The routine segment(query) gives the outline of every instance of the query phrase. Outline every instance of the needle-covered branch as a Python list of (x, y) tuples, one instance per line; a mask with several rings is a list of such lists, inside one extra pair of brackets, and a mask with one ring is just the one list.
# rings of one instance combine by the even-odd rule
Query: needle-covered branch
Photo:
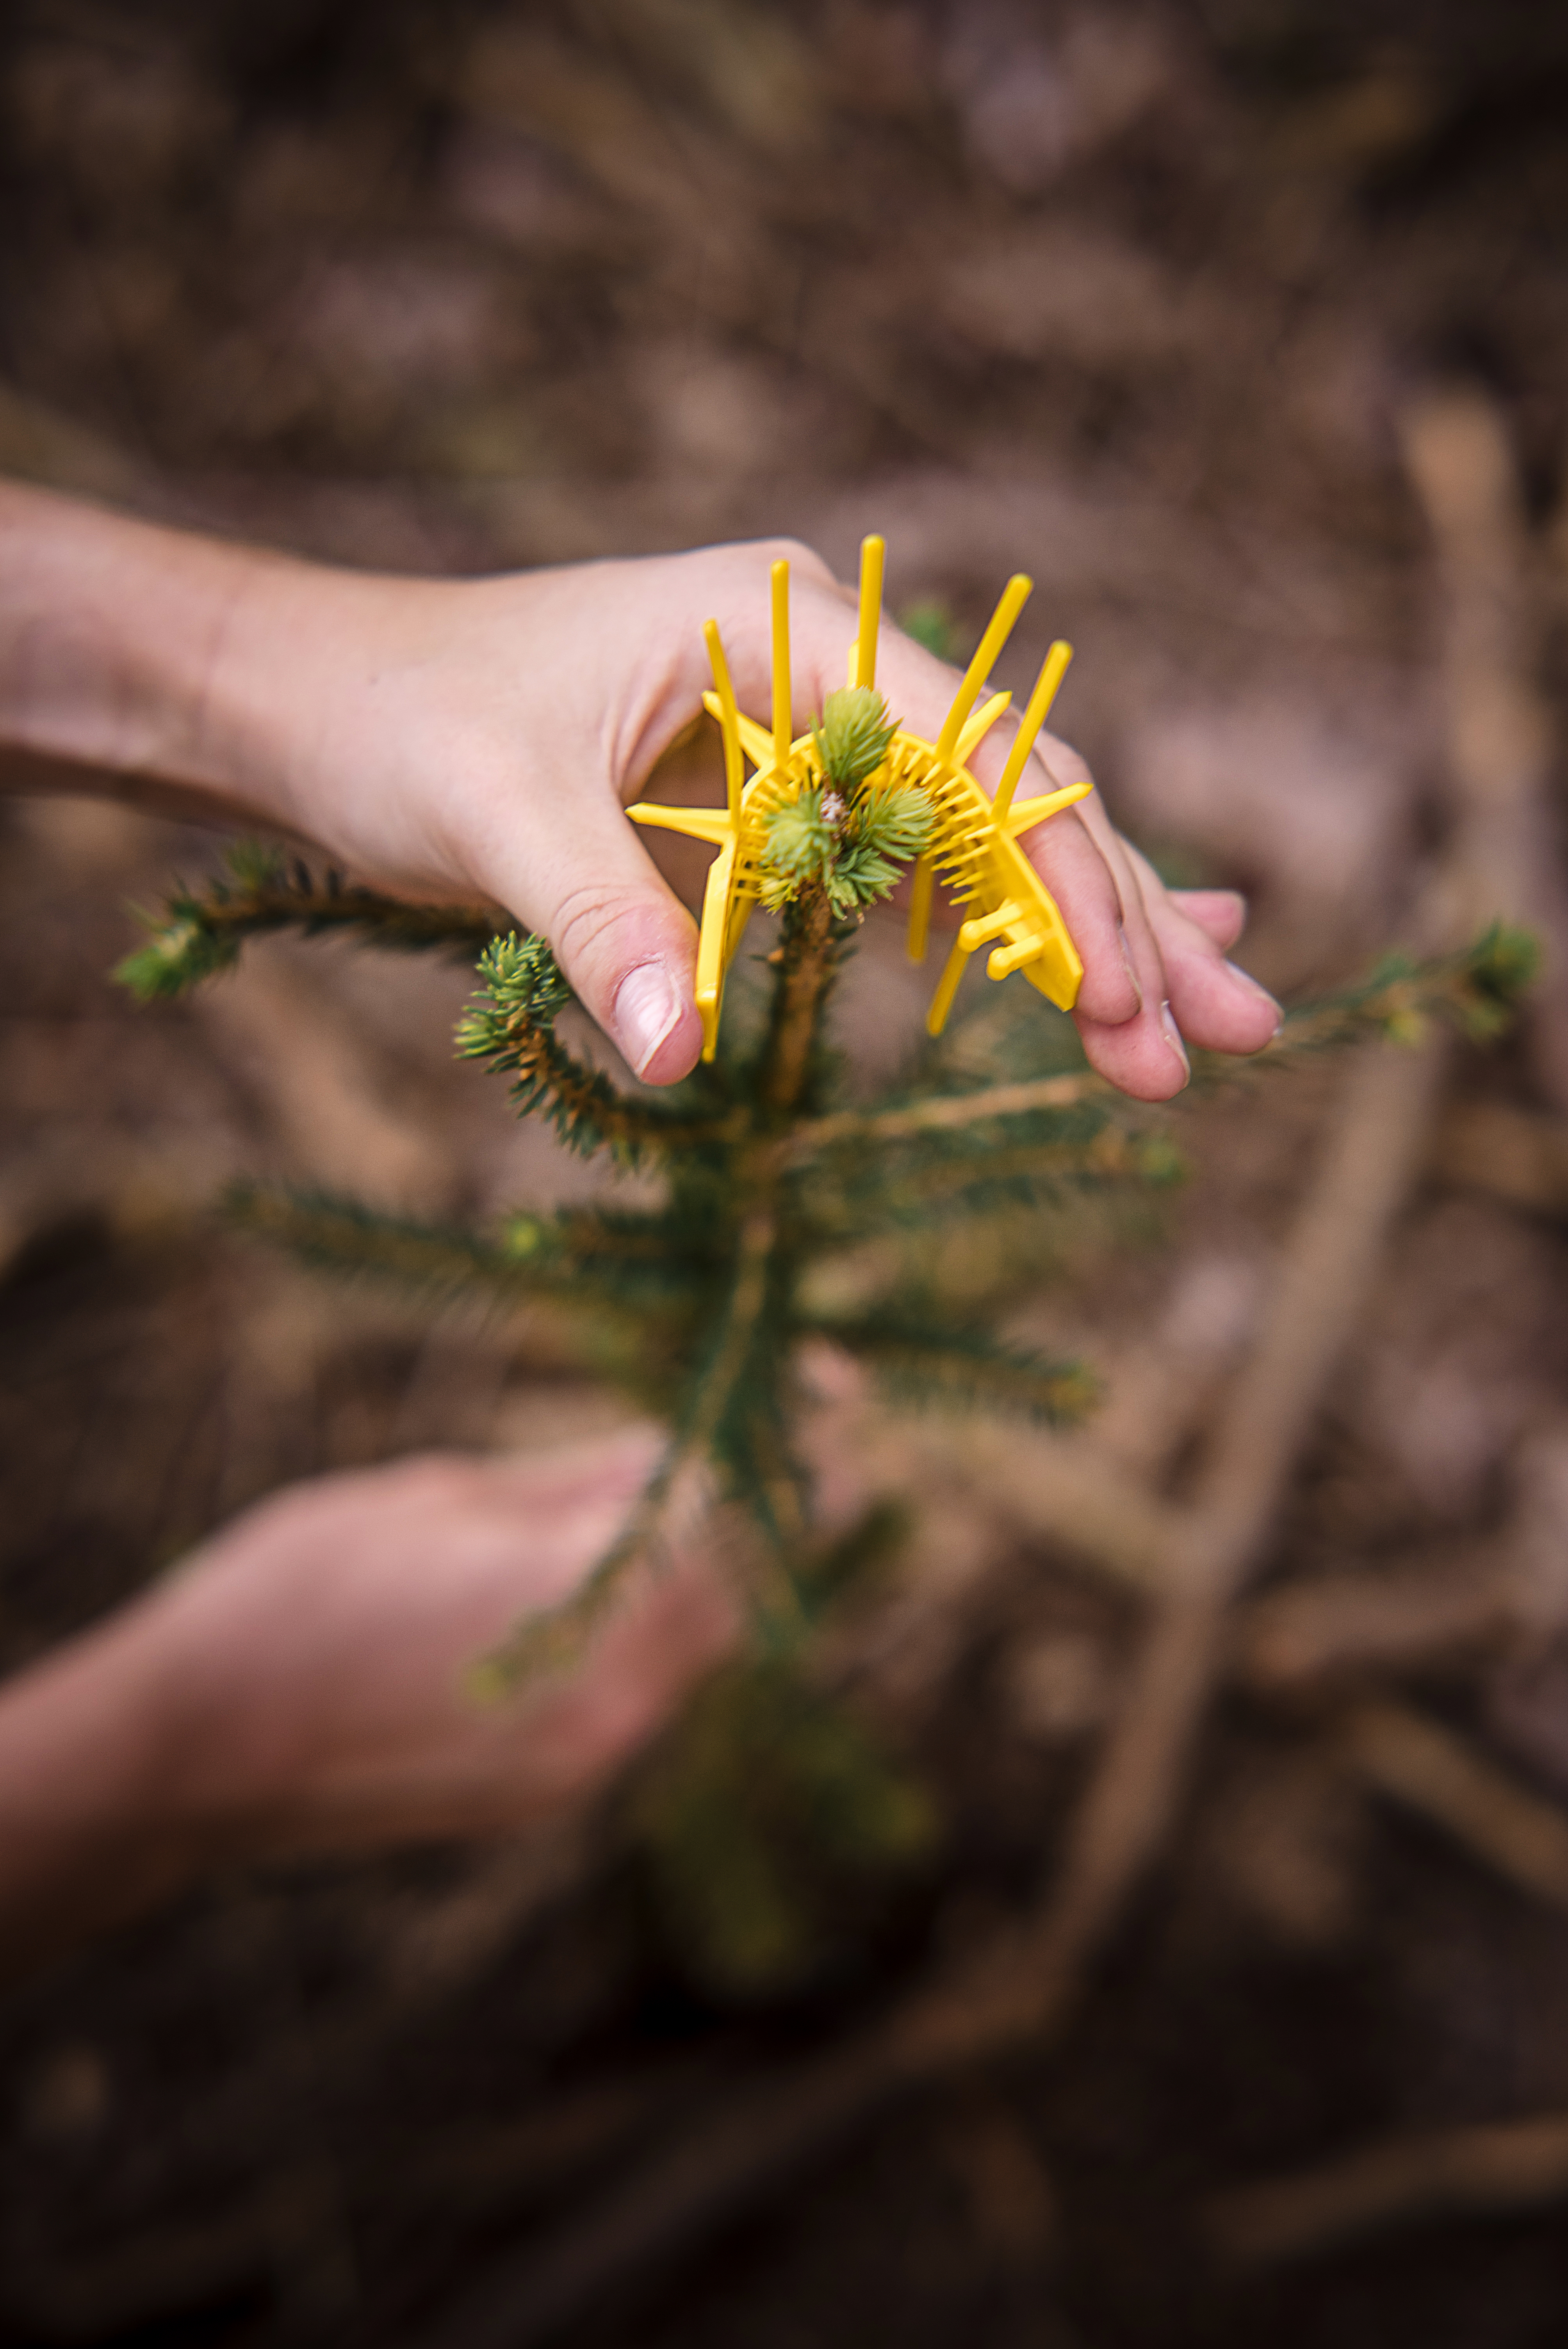
[(114, 975), (142, 1001), (177, 996), (234, 965), (246, 940), (290, 929), (309, 936), (340, 931), (365, 944), (396, 951), (438, 951), (470, 958), (503, 930), (505, 918), (483, 906), (414, 905), (346, 882), (335, 869), (315, 876), (302, 861), (253, 843), (239, 843), (227, 851), (224, 870), (197, 888), (176, 882), (160, 908), (138, 916), (150, 934), (146, 944), (124, 959)]
[(643, 1401), (650, 1382), (649, 1353), (669, 1336), (669, 1314), (647, 1309), (585, 1277), (582, 1260), (552, 1243), (548, 1226), (530, 1224), (525, 1234), (511, 1226), (494, 1242), (464, 1229), (397, 1218), (334, 1194), (243, 1184), (231, 1188), (226, 1204), (231, 1219), (242, 1228), (284, 1247), (304, 1263), (340, 1277), (373, 1278), (434, 1303), (466, 1300), (504, 1309), (550, 1308), (585, 1363), (634, 1387)]
[(884, 1161), (845, 1151), (810, 1167), (799, 1186), (800, 1213), (814, 1237), (830, 1247), (885, 1234), (891, 1226), (917, 1227), (994, 1216), (1008, 1208), (1057, 1206), (1086, 1192), (1107, 1194), (1116, 1187), (1165, 1187), (1183, 1180), (1188, 1164), (1164, 1129), (1144, 1131), (1103, 1120), (1084, 1138), (1028, 1132), (1035, 1121), (1019, 1119), (999, 1143), (986, 1133), (927, 1136), (921, 1147), (890, 1150)]
[(871, 1369), (895, 1401), (907, 1404), (998, 1409), (1054, 1425), (1070, 1425), (1082, 1419), (1097, 1402), (1099, 1389), (1093, 1372), (1080, 1363), (1053, 1361), (997, 1339), (985, 1329), (944, 1322), (926, 1324), (891, 1311), (854, 1319), (824, 1319), (810, 1326), (814, 1334), (826, 1337)]
[(456, 1045), (460, 1055), (483, 1061), (491, 1070), (517, 1072), (511, 1094), (521, 1116), (541, 1111), (566, 1146), (583, 1157), (607, 1147), (627, 1167), (717, 1137), (717, 1122), (685, 1116), (620, 1094), (603, 1073), (579, 1061), (558, 1041), (553, 1030), (559, 1014), (573, 999), (545, 940), (511, 934), (489, 945), (478, 962), (484, 986), (459, 1024)]
[[(1385, 958), (1361, 985), (1288, 1010), (1279, 1036), (1247, 1061), (1200, 1051), (1192, 1056), (1194, 1085), (1236, 1081), (1254, 1070), (1281, 1066), (1310, 1053), (1379, 1039), (1412, 1044), (1420, 1040), (1429, 1020), (1444, 1019), (1475, 1040), (1487, 1041), (1505, 1028), (1540, 967), (1539, 947), (1530, 934), (1500, 923), (1492, 925), (1472, 946), (1451, 956), (1422, 960), (1401, 954)], [(1140, 1113), (1096, 1071), (1081, 1069), (989, 1085), (922, 1090), (859, 1110), (843, 1110), (799, 1123), (789, 1140), (790, 1159), (799, 1164), (833, 1150), (878, 1151), (943, 1133), (1000, 1133), (1010, 1122), (1097, 1104), (1128, 1120)], [(949, 1052), (937, 1061), (937, 1086), (941, 1083)]]
[(1401, 952), (1386, 957), (1359, 985), (1286, 1011), (1282, 1031), (1264, 1051), (1241, 1065), (1212, 1053), (1194, 1055), (1194, 1077), (1210, 1082), (1293, 1061), (1306, 1054), (1376, 1039), (1413, 1046), (1423, 1041), (1432, 1021), (1441, 1021), (1477, 1043), (1491, 1041), (1506, 1029), (1540, 970), (1541, 947), (1530, 932), (1496, 921), (1469, 947), (1446, 957), (1420, 959)]
[(641, 1564), (657, 1562), (677, 1473), (686, 1461), (683, 1448), (676, 1446), (667, 1453), (615, 1540), (565, 1602), (521, 1619), (468, 1672), (469, 1692), (480, 1702), (496, 1702), (550, 1675), (569, 1671), (581, 1661), (600, 1624), (619, 1599), (629, 1575)]

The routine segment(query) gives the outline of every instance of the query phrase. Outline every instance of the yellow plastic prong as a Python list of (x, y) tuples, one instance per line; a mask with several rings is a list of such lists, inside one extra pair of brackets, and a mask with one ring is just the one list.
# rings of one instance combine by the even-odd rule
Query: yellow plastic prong
[(871, 533), (861, 541), (858, 631), (852, 683), (859, 688), (874, 687), (880, 615), (882, 606), (885, 546), (882, 536)]
[(1005, 829), (1011, 837), (1016, 839), (1070, 805), (1092, 794), (1094, 785), (1087, 780), (1055, 792), (1021, 802), (1015, 800), (1007, 814)]
[(673, 831), (719, 846), (732, 837), (735, 827), (727, 811), (698, 810), (660, 803), (637, 802), (625, 810), (631, 820), (642, 826)]
[(1070, 1012), (1074, 1008), (1083, 974), (1083, 965), (1063, 926), (1054, 941), (1054, 961), (1048, 962), (1042, 957), (1021, 967), (1022, 977), (1058, 1009)]
[(914, 864), (912, 883), (907, 951), (909, 960), (917, 965), (923, 962), (926, 951), (934, 881), (934, 867), (930, 856), (923, 855)]
[(1024, 922), (1027, 918), (1025, 906), (1009, 899), (985, 916), (967, 920), (961, 925), (959, 936), (966, 952), (971, 953), (1011, 926)]
[(1002, 691), (989, 698), (966, 722), (960, 733), (954, 750), (954, 763), (958, 766), (965, 766), (986, 734), (1011, 705), (1011, 692)]
[(988, 957), (986, 966), (988, 978), (999, 982), (1014, 971), (1037, 959), (1045, 942), (1036, 936), (1016, 944), (996, 947)]
[(1056, 697), (1073, 655), (1070, 644), (1057, 639), (1050, 647), (1027, 705), (1019, 730), (1010, 751), (993, 801), (994, 820), (999, 826), (1006, 821), (1016, 787), (1035, 741)]
[(743, 775), (742, 750), (735, 696), (717, 621), (710, 618), (705, 625), (704, 634), (720, 707), (720, 724), (724, 749), (727, 810), (731, 825), (739, 824)]
[(789, 605), (789, 564), (782, 558), (771, 565), (772, 714), (774, 766), (781, 776), (787, 770), (792, 746), (792, 688), (790, 661)]
[(1009, 580), (978, 646), (944, 724), (935, 747), (938, 759), (944, 765), (951, 763), (959, 734), (1032, 589), (1032, 580), (1020, 573)]
[(934, 1038), (943, 1031), (972, 951), (964, 945), (961, 931), (951, 950), (926, 1018), (927, 1033)]
[(715, 1056), (725, 977), (724, 949), (728, 924), (729, 898), (738, 843), (732, 837), (720, 850), (707, 874), (699, 937), (695, 991), (696, 1004), (703, 1022), (704, 1040), (701, 1058), (710, 1062)]
[[(738, 713), (738, 734), (743, 749), (757, 768), (764, 768), (771, 762), (772, 735), (743, 713)], [(704, 706), (714, 718), (722, 723), (722, 706), (717, 694), (711, 691), (704, 694)]]

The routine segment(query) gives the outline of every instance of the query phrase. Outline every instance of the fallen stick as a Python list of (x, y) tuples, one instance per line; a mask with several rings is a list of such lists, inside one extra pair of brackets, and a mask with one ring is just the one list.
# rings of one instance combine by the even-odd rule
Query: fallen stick
[(1554, 2114), (1384, 2141), (1318, 2168), (1217, 2196), (1206, 2208), (1203, 2230), (1213, 2251), (1232, 2267), (1255, 2268), (1322, 2253), (1391, 2222), (1524, 2208), (1568, 2197), (1568, 2115)]
[(1412, 404), (1401, 422), (1406, 465), (1433, 536), (1442, 601), (1447, 734), (1456, 831), (1442, 872), (1440, 924), (1457, 936), (1500, 916), (1534, 928), (1546, 948), (1546, 965), (1526, 1026), (1535, 1075), (1559, 1108), (1568, 1104), (1568, 901), (1554, 815), (1553, 712), (1537, 677), (1541, 631), (1530, 588), (1531, 554), (1516, 459), (1498, 406), (1479, 390), (1438, 392)]
[(1234, 1624), (1232, 1669), (1244, 1686), (1264, 1697), (1287, 1697), (1414, 1666), (1494, 1644), (1518, 1625), (1522, 1615), (1521, 1578), (1515, 1557), (1518, 1532), (1511, 1527), (1500, 1538), (1410, 1558), (1394, 1568), (1319, 1576), (1288, 1585), (1250, 1602)]
[(1556, 1219), (1568, 1216), (1568, 1120), (1500, 1102), (1454, 1102), (1440, 1120), (1436, 1133), (1429, 1171), (1434, 1179), (1454, 1186), (1479, 1190), (1522, 1209)]
[(1450, 1730), (1389, 1699), (1357, 1706), (1343, 1725), (1339, 1748), (1364, 1782), (1438, 1826), (1499, 1874), (1532, 1896), (1559, 1909), (1568, 1909), (1568, 1820), (1554, 1804), (1522, 1786)]

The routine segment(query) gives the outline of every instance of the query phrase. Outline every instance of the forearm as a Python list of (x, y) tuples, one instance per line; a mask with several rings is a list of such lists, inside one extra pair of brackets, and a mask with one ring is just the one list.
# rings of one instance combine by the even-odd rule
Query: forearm
[(71, 1642), (0, 1687), (0, 1978), (10, 1976), (90, 1930), (134, 1913), (183, 1879), (198, 1857), (199, 1837), (178, 1795), (183, 1784), (184, 1711), (166, 1682), (163, 1660), (139, 1623), (121, 1620)]
[(92, 791), (165, 812), (287, 824), (294, 821), (257, 746), (266, 699), (259, 680), (270, 665), (258, 638), (287, 606), (294, 581), (322, 575), (285, 557), (127, 519), (68, 499), (0, 481), (0, 791)]

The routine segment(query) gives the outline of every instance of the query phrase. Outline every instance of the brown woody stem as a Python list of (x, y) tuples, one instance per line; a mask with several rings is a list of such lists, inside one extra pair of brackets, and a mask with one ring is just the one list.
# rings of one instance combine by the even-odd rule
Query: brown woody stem
[(771, 1111), (787, 1113), (799, 1108), (810, 1069), (821, 1001), (832, 976), (833, 949), (831, 914), (825, 890), (812, 886), (787, 907), (784, 918), (780, 968), (769, 1038), (762, 1098)]

